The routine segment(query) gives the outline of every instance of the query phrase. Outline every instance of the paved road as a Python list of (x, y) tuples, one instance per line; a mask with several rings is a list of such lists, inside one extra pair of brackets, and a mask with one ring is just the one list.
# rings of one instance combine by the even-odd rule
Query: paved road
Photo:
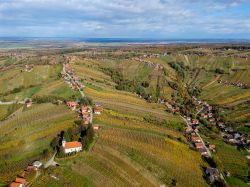
[[(198, 132), (196, 132), (196, 133), (201, 140), (203, 145), (206, 149), (209, 156), (212, 157), (212, 155), (210, 151), (205, 145), (205, 143), (202, 138)], [(190, 122), (187, 121), (185, 117), (184, 119), (184, 117), (180, 115), (181, 117), (186, 123), (188, 127), (192, 127), (191, 126)]]
[(77, 88), (79, 91), (81, 95), (81, 97), (85, 97), (85, 95), (81, 89), (78, 85), (73, 79), (71, 75), (66, 72), (65, 67), (65, 63), (63, 66), (63, 72), (67, 75), (71, 82), (73, 82), (77, 87)]

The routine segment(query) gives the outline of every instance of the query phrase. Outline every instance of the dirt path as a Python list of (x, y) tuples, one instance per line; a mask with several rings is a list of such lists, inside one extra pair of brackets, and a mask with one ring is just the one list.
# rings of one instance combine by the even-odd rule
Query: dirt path
[(211, 85), (217, 81), (218, 81), (221, 76), (222, 75), (218, 75), (215, 79), (204, 86), (201, 88), (205, 88)]
[(184, 55), (185, 59), (188, 63), (190, 66), (190, 62), (187, 56), (188, 55)]
[(25, 104), (25, 101), (9, 101), (3, 102), (5, 101), (0, 101), (0, 105), (6, 105), (19, 104)]
[(44, 168), (48, 168), (50, 166), (54, 166), (58, 163), (54, 161), (54, 160), (56, 153), (56, 151), (51, 158), (47, 161), (48, 162), (44, 164)]

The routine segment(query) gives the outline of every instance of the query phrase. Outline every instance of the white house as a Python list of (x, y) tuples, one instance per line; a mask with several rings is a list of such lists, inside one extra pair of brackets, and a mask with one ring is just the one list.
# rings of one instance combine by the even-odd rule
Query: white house
[(40, 161), (34, 161), (32, 164), (34, 167), (38, 169), (39, 168), (43, 165), (42, 164)]
[(67, 155), (67, 153), (78, 152), (82, 150), (82, 146), (81, 142), (76, 141), (70, 142), (66, 142), (65, 138), (64, 140), (63, 138), (62, 145), (64, 149), (64, 151)]
[(100, 127), (97, 125), (93, 125), (93, 129), (95, 130), (99, 130)]

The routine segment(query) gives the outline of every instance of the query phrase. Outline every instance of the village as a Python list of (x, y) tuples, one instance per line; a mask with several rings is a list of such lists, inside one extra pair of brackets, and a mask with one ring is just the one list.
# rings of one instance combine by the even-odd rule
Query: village
[[(216, 150), (216, 146), (214, 144), (206, 143), (204, 142), (199, 133), (199, 129), (201, 124), (200, 120), (196, 118), (199, 116), (200, 119), (204, 119), (208, 121), (212, 126), (216, 126), (220, 131), (221, 136), (223, 137), (224, 141), (238, 148), (243, 148), (249, 150), (250, 148), (250, 140), (248, 139), (246, 134), (240, 133), (236, 131), (231, 127), (226, 125), (224, 122), (219, 119), (215, 118), (213, 107), (206, 102), (200, 100), (193, 96), (192, 100), (195, 106), (195, 108), (197, 112), (194, 118), (192, 118), (188, 116), (184, 116), (184, 119), (187, 123), (186, 133), (188, 137), (189, 141), (191, 141), (194, 146), (200, 153), (203, 157), (207, 158), (212, 159), (212, 153), (217, 151)], [(217, 168), (206, 168), (205, 172), (209, 179), (211, 184), (212, 184), (217, 180), (223, 180), (224, 182), (224, 178)]]
[(201, 101), (194, 97), (193, 98), (194, 102), (197, 108), (200, 108), (200, 112), (199, 112), (201, 120), (202, 119), (208, 120), (207, 121), (211, 124), (209, 125), (214, 126), (218, 128), (220, 132), (221, 137), (228, 143), (237, 147), (240, 148), (250, 149), (250, 139), (248, 139), (247, 134), (242, 133), (235, 131), (231, 126), (230, 128), (229, 124), (226, 124), (218, 118), (217, 119), (215, 115), (213, 112), (213, 107), (205, 102)]
[(228, 86), (233, 86), (241, 88), (246, 89), (250, 88), (250, 86), (249, 85), (244, 83), (238, 82), (234, 83), (236, 82), (230, 82), (226, 80), (218, 80), (218, 83), (221, 84)]
[[(219, 131), (222, 138), (229, 144), (235, 146), (240, 149), (250, 149), (250, 141), (247, 136), (247, 135), (236, 131), (229, 125), (217, 118), (214, 112), (214, 106), (210, 105), (206, 102), (200, 100), (193, 96), (191, 99), (197, 113), (194, 115), (180, 115), (186, 124), (185, 133), (191, 149), (196, 150), (204, 159), (213, 160), (213, 153), (216, 153), (216, 145), (203, 140), (200, 129), (204, 127), (202, 119), (206, 120), (211, 126), (216, 127)], [(69, 62), (63, 64), (63, 67), (61, 72), (61, 76), (66, 84), (68, 84), (71, 89), (75, 91), (79, 91), (81, 98), (68, 100), (60, 103), (63, 104), (76, 113), (82, 124), (86, 126), (91, 125), (95, 131), (99, 130), (100, 126), (92, 124), (93, 122), (93, 115), (100, 115), (103, 111), (103, 105), (100, 103), (91, 104), (84, 101), (85, 96), (84, 91), (85, 86), (80, 78), (76, 76), (73, 69), (71, 67)], [(14, 187), (17, 186), (21, 187), (32, 185), (29, 181), (29, 174), (35, 174), (37, 177), (43, 169), (48, 167), (51, 165), (57, 165), (53, 158), (46, 162), (42, 160), (35, 160), (29, 164), (22, 175), (18, 175), (17, 178), (9, 185)], [(64, 155), (71, 156), (77, 156), (81, 152), (85, 150), (82, 142), (78, 140), (68, 140), (66, 137), (62, 136), (59, 143)], [(212, 184), (219, 180), (224, 181), (224, 178), (219, 169), (210, 165), (204, 170), (204, 174), (210, 182)], [(175, 114), (179, 114), (181, 110), (179, 106), (173, 102), (168, 102), (164, 100), (159, 100), (157, 101), (166, 106), (167, 110)], [(145, 59), (147, 56), (133, 59), (147, 64), (150, 66), (155, 67), (156, 70), (163, 69), (162, 65)], [(24, 104), (27, 108), (32, 106), (32, 100), (28, 98), (23, 101), (0, 102), (2, 105), (15, 103)], [(218, 82), (222, 84), (235, 86), (245, 88), (247, 85), (240, 83), (231, 83), (220, 80)], [(31, 72), (34, 67), (33, 63), (29, 65), (26, 65), (24, 71)], [(55, 58), (51, 62), (56, 63)], [(158, 58), (158, 55), (152, 57)]]
[[(91, 125), (94, 131), (100, 130), (98, 125), (92, 125), (93, 119), (93, 114), (100, 115), (103, 111), (103, 107), (101, 103), (96, 103), (92, 108), (91, 104), (85, 96), (83, 92), (84, 85), (78, 80), (80, 80), (73, 72), (70, 68), (68, 63), (63, 65), (62, 77), (68, 85), (69, 83), (71, 90), (79, 90), (81, 97), (80, 101), (66, 101), (65, 104), (69, 109), (76, 112), (78, 117), (82, 120), (83, 125)], [(29, 182), (29, 178), (37, 178), (41, 174), (41, 170), (48, 167), (52, 165), (58, 165), (54, 160), (57, 152), (43, 165), (42, 161), (36, 160), (29, 164), (22, 174), (18, 175), (9, 185), (11, 187), (20, 187), (31, 186), (33, 182)], [(77, 153), (83, 151), (83, 146), (81, 142), (77, 141), (68, 141), (68, 143), (64, 137), (59, 142), (62, 148), (65, 155), (69, 155), (73, 153)], [(32, 107), (32, 99), (28, 98), (23, 101), (17, 102), (26, 105), (26, 107)], [(29, 73), (33, 69), (33, 65), (29, 66), (24, 66)], [(15, 100), (10, 102), (0, 102), (2, 105), (17, 103)], [(81, 102), (81, 98), (84, 101)]]
[[(212, 125), (219, 129), (221, 137), (223, 137), (224, 141), (233, 146), (235, 146), (238, 148), (242, 148), (250, 150), (250, 141), (247, 137), (247, 135), (236, 131), (231, 127), (227, 125), (221, 120), (215, 118), (214, 111), (212, 106), (205, 102), (200, 100), (193, 96), (191, 101), (194, 103), (195, 109), (197, 112), (193, 117), (189, 116), (181, 116), (185, 122), (187, 126), (185, 130), (185, 133), (192, 147), (194, 147), (201, 155), (203, 157), (210, 162), (212, 159), (212, 153), (216, 151), (216, 147), (214, 144), (206, 143), (199, 134), (199, 130), (202, 124), (199, 119), (204, 119), (208, 121)], [(225, 181), (223, 176), (216, 167), (207, 167), (204, 172), (212, 185), (217, 181)], [(170, 102), (164, 101), (166, 102), (162, 102), (167, 108), (167, 110), (175, 114), (179, 114), (180, 110), (179, 107), (169, 103)]]

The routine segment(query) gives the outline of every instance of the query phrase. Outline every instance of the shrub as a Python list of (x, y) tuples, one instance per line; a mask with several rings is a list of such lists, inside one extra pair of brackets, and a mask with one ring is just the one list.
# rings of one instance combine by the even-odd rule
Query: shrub
[(223, 69), (217, 68), (215, 69), (215, 73), (222, 74), (226, 73), (225, 72)]
[(49, 103), (49, 102), (53, 103), (57, 103), (58, 100), (63, 100), (65, 99), (61, 97), (48, 95), (49, 96), (36, 96), (32, 98), (33, 101), (37, 103)]

